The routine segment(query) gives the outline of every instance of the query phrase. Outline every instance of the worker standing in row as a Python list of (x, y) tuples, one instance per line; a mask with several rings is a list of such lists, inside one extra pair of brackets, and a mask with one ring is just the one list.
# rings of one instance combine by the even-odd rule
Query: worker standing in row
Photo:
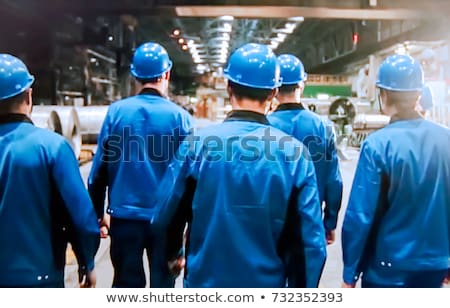
[(63, 137), (47, 130), (35, 127), (30, 119), (32, 107), (32, 86), (34, 79), (23, 62), (16, 57), (6, 54), (0, 54), (0, 248), (0, 287), (64, 287), (64, 273), (67, 243), (70, 242), (78, 261), (81, 287), (94, 287), (96, 283), (94, 268), (94, 259), (100, 240), (98, 224), (92, 203), (82, 181), (78, 166), (78, 162), (70, 146)]
[(98, 138), (98, 148), (89, 178), (89, 190), (99, 217), (104, 215), (105, 192), (108, 187), (108, 213), (111, 217), (110, 228), (111, 245), (110, 251), (114, 272), (113, 287), (145, 287), (146, 280), (143, 262), (143, 254), (146, 249), (150, 267), (150, 287), (174, 287), (174, 278), (168, 270), (165, 255), (165, 233), (149, 223), (155, 209), (155, 192), (174, 154), (183, 138), (189, 133), (193, 125), (193, 118), (183, 109), (167, 99), (172, 63), (165, 49), (159, 44), (150, 42), (142, 45), (135, 51), (131, 68), (131, 73), (140, 85), (140, 94), (113, 103), (109, 108)]
[(175, 261), (181, 258), (180, 250), (182, 246), (184, 225), (188, 224), (186, 251), (185, 287), (283, 287), (287, 285), (294, 287), (317, 287), (326, 258), (326, 243), (313, 164), (306, 156), (307, 149), (296, 139), (271, 126), (264, 113), (266, 104), (276, 95), (279, 85), (279, 66), (276, 56), (268, 46), (257, 44), (248, 44), (239, 48), (230, 56), (228, 66), (225, 72), (228, 82), (227, 89), (233, 109), (223, 123), (199, 131), (185, 140), (161, 185), (161, 211), (154, 219), (155, 223), (168, 224), (168, 255), (170, 264), (180, 265)]
[(310, 157), (314, 164), (318, 186), (319, 194), (319, 198), (322, 205), (324, 202), (324, 225), (326, 232), (327, 243), (332, 244), (335, 239), (335, 232), (339, 210), (341, 205), (343, 188), (339, 165), (334, 139), (335, 139), (332, 124), (323, 119), (318, 115), (304, 108), (301, 102), (301, 98), (307, 77), (303, 64), (297, 57), (289, 54), (283, 54), (278, 57), (280, 65), (280, 73), (282, 80), (282, 84), (276, 97), (280, 104), (277, 108), (268, 118), (271, 124), (279, 129), (301, 141), (309, 149)]
[(342, 238), (344, 264), (343, 287), (354, 287), (362, 273), (362, 287), (440, 287), (450, 272), (450, 176), (450, 129), (423, 119), (416, 110), (423, 86), (423, 72), (419, 63), (409, 56), (403, 55), (395, 55), (386, 59), (380, 66), (376, 84), (383, 113), (391, 117), (389, 125), (369, 135), (362, 145), (359, 160), (343, 225)]

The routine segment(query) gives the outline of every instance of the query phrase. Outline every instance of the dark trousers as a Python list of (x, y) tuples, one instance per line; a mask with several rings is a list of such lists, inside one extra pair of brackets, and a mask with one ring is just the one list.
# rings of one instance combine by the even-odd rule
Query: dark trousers
[(110, 225), (110, 234), (111, 242), (110, 253), (114, 271), (113, 287), (132, 288), (142, 288), (146, 286), (146, 281), (143, 260), (143, 255), (145, 249), (149, 260), (150, 270), (150, 287), (157, 288), (174, 288), (175, 278), (169, 273), (166, 256), (165, 237), (165, 232), (156, 230), (151, 225), (149, 221), (120, 219), (112, 217)]
[(404, 277), (401, 284), (390, 284), (384, 283), (382, 284), (369, 281), (362, 279), (362, 288), (440, 288), (447, 274), (447, 270), (438, 270), (436, 271), (416, 271), (404, 272), (402, 276)]

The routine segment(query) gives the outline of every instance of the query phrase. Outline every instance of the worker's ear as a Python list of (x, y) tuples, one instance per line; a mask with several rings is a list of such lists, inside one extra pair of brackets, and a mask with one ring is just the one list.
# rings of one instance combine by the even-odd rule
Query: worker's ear
[(271, 93), (267, 99), (268, 101), (272, 101), (276, 95), (277, 95), (279, 90), (278, 89), (278, 88), (274, 89), (273, 89)]
[(164, 79), (169, 81), (171, 76), (170, 70), (166, 72), (165, 72), (163, 76), (163, 80)]
[(32, 92), (33, 92), (32, 88), (30, 88), (27, 90), (27, 94), (25, 98), (25, 102), (27, 106), (28, 114), (31, 115), (33, 105), (32, 98)]
[(231, 98), (232, 94), (232, 92), (230, 84), (228, 82), (227, 87), (227, 93), (230, 98)]

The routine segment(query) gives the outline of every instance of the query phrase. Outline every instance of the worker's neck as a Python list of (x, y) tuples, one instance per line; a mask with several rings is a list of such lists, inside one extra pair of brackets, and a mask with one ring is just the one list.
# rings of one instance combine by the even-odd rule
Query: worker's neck
[(161, 95), (167, 96), (167, 88), (164, 82), (158, 82), (154, 83), (147, 83), (140, 85), (140, 87), (138, 89), (138, 93), (142, 91), (144, 89), (154, 89), (158, 91)]
[(232, 99), (232, 104), (233, 110), (244, 110), (251, 111), (263, 114), (265, 114), (265, 108), (266, 104), (255, 100), (244, 99), (238, 100), (234, 99), (233, 101)]
[(383, 109), (383, 113), (391, 117), (392, 120), (402, 120), (415, 119), (421, 117), (420, 113), (417, 111), (416, 106), (414, 103), (406, 103), (408, 104), (386, 105), (385, 105)]
[(280, 104), (293, 103), (300, 103), (300, 100), (298, 96), (294, 93), (290, 94), (278, 94), (277, 96), (277, 100), (278, 100)]
[(0, 108), (0, 116), (4, 116), (12, 114), (16, 114), (23, 115), (30, 117), (31, 113), (31, 111), (28, 107), (28, 106), (24, 104), (19, 107), (11, 109), (5, 110), (1, 110)]

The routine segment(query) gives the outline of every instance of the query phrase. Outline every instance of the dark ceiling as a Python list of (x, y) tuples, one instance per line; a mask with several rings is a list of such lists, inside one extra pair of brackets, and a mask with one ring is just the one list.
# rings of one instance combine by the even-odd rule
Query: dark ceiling
[[(55, 52), (55, 47), (77, 50), (81, 48), (92, 48), (109, 57), (117, 59), (118, 72), (126, 72), (133, 48), (144, 41), (156, 41), (165, 46), (174, 62), (174, 74), (181, 87), (191, 84), (199, 63), (203, 70), (214, 70), (224, 65), (220, 55), (221, 49), (227, 49), (227, 55), (240, 45), (248, 42), (273, 43), (277, 36), (281, 38), (274, 49), (276, 53), (293, 53), (302, 59), (308, 71), (322, 73), (336, 73), (344, 71), (345, 67), (390, 44), (406, 40), (428, 40), (447, 39), (450, 31), (447, 15), (450, 11), (450, 1), (442, 0), (419, 1), (415, 0), (390, 1), (386, 0), (322, 0), (232, 1), (120, 0), (80, 0), (76, 1), (28, 0), (0, 0), (0, 51), (13, 53), (22, 56), (34, 67), (44, 67), (56, 64), (55, 53), (62, 55), (61, 51)], [(222, 16), (233, 15), (235, 19), (223, 21), (231, 24), (231, 29), (223, 30)], [(179, 38), (184, 38), (184, 44), (192, 43), (182, 51), (183, 44), (178, 43)], [(180, 36), (172, 35), (175, 29), (180, 29)], [(198, 52), (198, 60), (194, 59), (194, 52)], [(294, 18), (303, 15), (304, 21)], [(192, 51), (192, 45), (198, 46), (196, 50)], [(291, 25), (290, 31), (285, 30)]]

